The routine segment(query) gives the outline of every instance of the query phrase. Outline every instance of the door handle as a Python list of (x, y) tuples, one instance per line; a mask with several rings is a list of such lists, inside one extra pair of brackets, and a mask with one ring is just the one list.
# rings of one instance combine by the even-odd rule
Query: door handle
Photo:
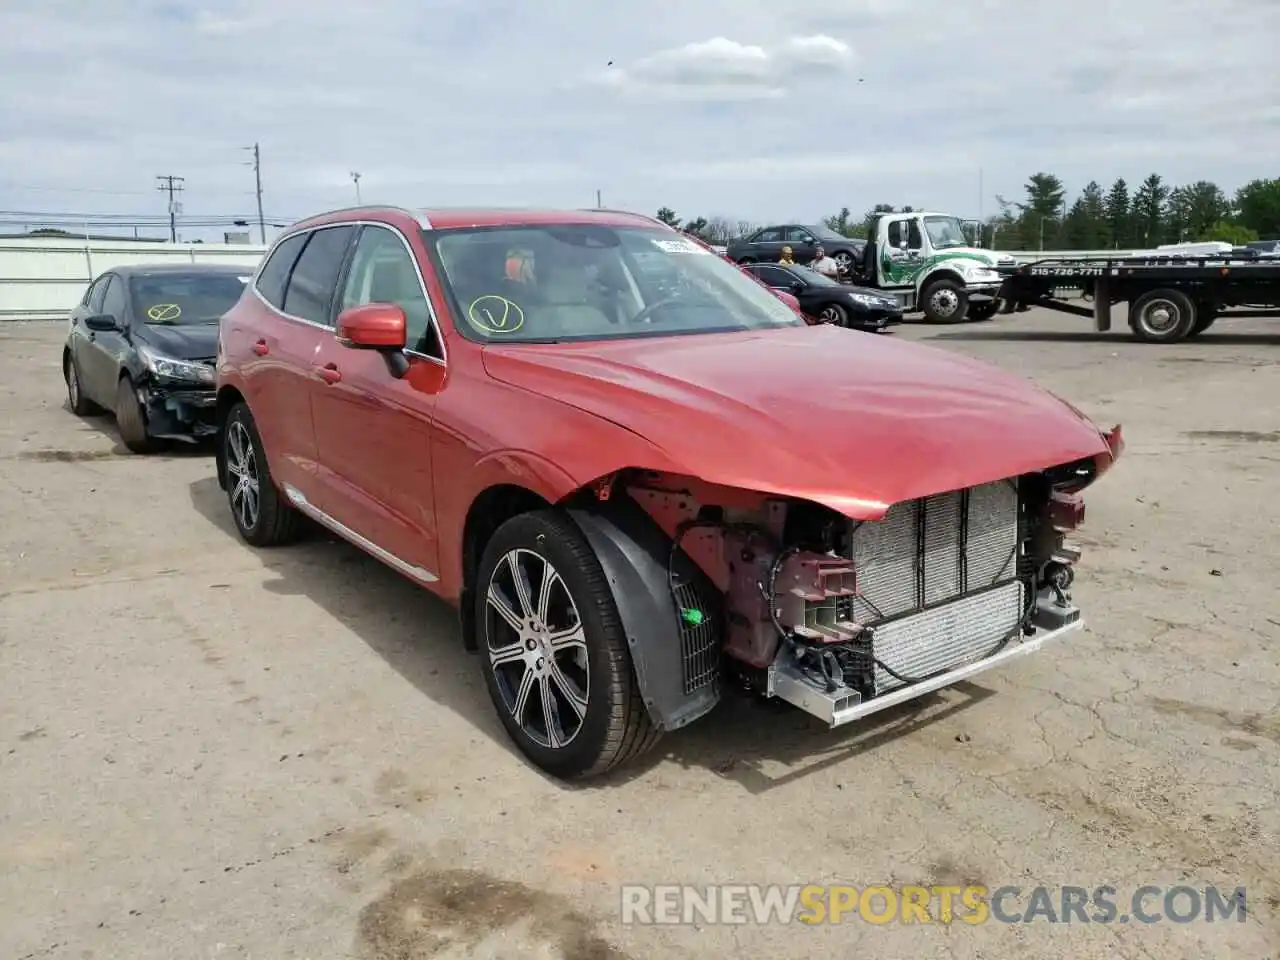
[(269, 348), (265, 339), (259, 339), (252, 347), (254, 353), (259, 356), (263, 356), (269, 353)]
[(335, 384), (342, 379), (342, 374), (334, 364), (329, 364), (322, 367), (318, 368), (318, 376), (328, 384)]

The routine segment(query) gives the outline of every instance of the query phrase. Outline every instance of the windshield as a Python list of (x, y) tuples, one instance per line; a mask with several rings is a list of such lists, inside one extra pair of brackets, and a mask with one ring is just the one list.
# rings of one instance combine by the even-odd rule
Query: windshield
[(805, 325), (785, 303), (721, 257), (673, 232), (656, 228), (568, 224), (448, 230), (430, 233), (462, 335), (483, 342), (551, 342), (738, 331)]
[(185, 325), (213, 323), (234, 306), (241, 296), (250, 277), (241, 277), (231, 273), (170, 273), (135, 276), (129, 279), (135, 318), (142, 323), (168, 325)]
[(962, 223), (957, 217), (943, 216), (926, 216), (923, 221), (933, 249), (942, 249), (968, 246), (968, 242), (964, 232)]
[(849, 238), (823, 225), (819, 225), (807, 228), (819, 239), (827, 241), (846, 242)]

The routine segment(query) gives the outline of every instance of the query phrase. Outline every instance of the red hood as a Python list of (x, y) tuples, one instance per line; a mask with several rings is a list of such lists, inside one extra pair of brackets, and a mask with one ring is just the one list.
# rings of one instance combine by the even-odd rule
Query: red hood
[(644, 437), (664, 454), (670, 465), (638, 463), (632, 466), (679, 470), (710, 482), (818, 502), (858, 519), (878, 519), (892, 503), (1009, 477), (1110, 452), (1100, 430), (1067, 404), (1026, 380), (944, 350), (824, 325), (762, 332), (662, 337), (570, 344), (486, 346), (483, 353), (486, 370), (496, 380), (570, 404)]

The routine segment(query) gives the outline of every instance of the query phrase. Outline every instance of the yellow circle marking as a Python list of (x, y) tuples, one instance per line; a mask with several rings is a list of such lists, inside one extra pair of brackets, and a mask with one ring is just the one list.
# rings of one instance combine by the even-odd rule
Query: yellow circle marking
[(158, 304), (151, 307), (147, 310), (147, 315), (150, 320), (157, 322), (162, 322), (175, 320), (179, 318), (181, 314), (181, 309), (179, 305), (175, 304)]
[(511, 334), (521, 329), (525, 320), (525, 314), (519, 305), (503, 297), (496, 295), (484, 295), (473, 300), (468, 309), (468, 319), (478, 330), (493, 334)]

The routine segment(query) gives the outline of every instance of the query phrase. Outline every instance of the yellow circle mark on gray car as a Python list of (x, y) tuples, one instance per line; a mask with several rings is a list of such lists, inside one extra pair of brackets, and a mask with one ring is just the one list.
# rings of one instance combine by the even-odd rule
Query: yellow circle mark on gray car
[(473, 300), (468, 309), (468, 320), (480, 331), (493, 334), (511, 334), (521, 329), (525, 320), (524, 312), (519, 305), (503, 297), (496, 295), (484, 295)]
[(146, 313), (147, 317), (154, 322), (166, 322), (175, 320), (179, 318), (181, 314), (181, 309), (179, 305), (175, 304), (158, 304), (149, 308)]

